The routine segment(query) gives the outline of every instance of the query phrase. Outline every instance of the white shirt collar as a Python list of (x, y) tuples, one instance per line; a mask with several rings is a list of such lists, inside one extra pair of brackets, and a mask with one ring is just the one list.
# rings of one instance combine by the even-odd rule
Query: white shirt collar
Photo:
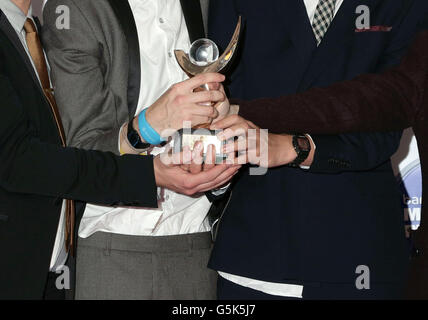
[(32, 5), (30, 5), (28, 12), (26, 16), (11, 0), (6, 0), (4, 1), (0, 1), (0, 8), (6, 16), (8, 20), (15, 30), (19, 33), (21, 33), (24, 27), (27, 18), (33, 19), (32, 16)]

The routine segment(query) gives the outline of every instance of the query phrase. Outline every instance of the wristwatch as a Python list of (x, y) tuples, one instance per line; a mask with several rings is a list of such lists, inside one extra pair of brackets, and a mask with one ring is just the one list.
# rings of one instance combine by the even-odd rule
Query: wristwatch
[(288, 166), (296, 168), (300, 167), (300, 166), (308, 157), (310, 153), (311, 149), (311, 144), (309, 139), (307, 136), (299, 134), (294, 134), (292, 140), (293, 146), (297, 154), (297, 156), (295, 160), (288, 165)]
[(142, 142), (140, 136), (133, 126), (133, 118), (128, 124), (128, 128), (127, 137), (129, 142), (133, 148), (138, 149), (146, 149), (150, 148), (151, 145), (148, 143)]

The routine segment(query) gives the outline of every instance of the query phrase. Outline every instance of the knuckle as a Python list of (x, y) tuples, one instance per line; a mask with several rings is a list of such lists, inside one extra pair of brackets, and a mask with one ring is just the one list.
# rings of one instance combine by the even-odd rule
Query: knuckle
[(178, 94), (178, 93), (180, 89), (180, 84), (178, 83), (173, 85), (172, 85), (170, 89), (171, 93), (174, 94)]
[(201, 94), (201, 100), (207, 101), (211, 101), (211, 91), (202, 91)]
[(177, 105), (181, 105), (185, 103), (185, 96), (181, 95), (178, 95), (177, 97), (176, 95), (175, 102)]
[(193, 181), (192, 183), (191, 179), (186, 179), (183, 183), (184, 188), (188, 191), (189, 191), (194, 188)]
[(214, 107), (210, 106), (208, 110), (209, 110), (209, 116), (215, 116), (216, 114), (216, 109)]
[(220, 93), (217, 91), (210, 91), (211, 95), (210, 93), (210, 100), (213, 101), (219, 100)]
[(205, 99), (207, 99), (207, 101), (213, 101), (215, 96), (214, 95), (213, 91), (205, 91)]
[(208, 81), (209, 79), (209, 75), (207, 74), (201, 74), (200, 79), (201, 82), (203, 82), (203, 84), (210, 82)]
[(233, 115), (232, 114), (231, 119), (234, 123), (238, 122), (239, 118), (238, 120), (238, 115)]
[(188, 196), (192, 196), (194, 194), (193, 190), (187, 190), (183, 193)]

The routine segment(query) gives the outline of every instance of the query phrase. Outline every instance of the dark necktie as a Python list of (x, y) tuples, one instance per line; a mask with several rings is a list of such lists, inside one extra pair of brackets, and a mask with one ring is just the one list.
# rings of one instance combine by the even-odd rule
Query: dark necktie
[(324, 37), (334, 17), (335, 8), (337, 0), (320, 0), (317, 6), (312, 26), (317, 41), (317, 45), (319, 45)]
[[(66, 145), (65, 135), (60, 116), (54, 96), (53, 91), (50, 84), (47, 65), (41, 43), (37, 33), (37, 29), (34, 22), (30, 19), (28, 17), (24, 25), (24, 29), (26, 33), (26, 42), (41, 83), (44, 94), (49, 104), (57, 126), (62, 145), (64, 148)], [(65, 221), (66, 221), (65, 240), (66, 250), (72, 254), (74, 254), (74, 236), (75, 214), (74, 202), (70, 200), (66, 200)]]

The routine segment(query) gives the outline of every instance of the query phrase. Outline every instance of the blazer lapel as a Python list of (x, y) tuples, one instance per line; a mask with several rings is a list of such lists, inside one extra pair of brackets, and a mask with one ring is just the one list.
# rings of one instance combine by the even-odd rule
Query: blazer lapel
[(44, 94), (41, 87), (37, 76), (35, 72), (32, 64), (15, 30), (9, 22), (5, 15), (0, 10), (0, 28), (12, 43), (17, 51), (21, 57), (32, 79), (35, 83), (40, 92), (44, 98)]
[(301, 56), (308, 59), (316, 48), (316, 40), (310, 23), (305, 5), (303, 0), (294, 0), (292, 1), (277, 1), (276, 3), (278, 12), (281, 12), (283, 16), (282, 22), (287, 30), (292, 43)]
[[(276, 19), (272, 24), (272, 28), (276, 29), (271, 31), (276, 34), (284, 34), (282, 35), (288, 39), (287, 44), (290, 48), (290, 52), (289, 56), (290, 62), (290, 68), (293, 68), (296, 63), (300, 66), (296, 70), (305, 70), (310, 63), (313, 53), (317, 48), (315, 38), (309, 19), (305, 5), (303, 0), (292, 0), (288, 1), (280, 0), (270, 1), (272, 6), (269, 10), (273, 11)], [(300, 82), (302, 81), (304, 75), (303, 71), (293, 75), (293, 87), (288, 88), (292, 92), (297, 90)]]
[(140, 55), (138, 34), (134, 17), (130, 6), (127, 0), (108, 0), (115, 13), (122, 27), (128, 46), (128, 55), (129, 59), (128, 70), (128, 93), (127, 97), (128, 101), (129, 118), (132, 119), (134, 116), (136, 111), (141, 88), (141, 72)]
[(191, 43), (198, 39), (207, 37), (206, 36), (204, 25), (200, 0), (180, 0), (188, 31), (190, 40)]
[(329, 64), (328, 62), (334, 59), (337, 50), (342, 50), (346, 45), (352, 41), (355, 28), (355, 19), (353, 19), (356, 7), (361, 3), (356, 4), (356, 2), (351, 0), (345, 0), (342, 4), (318, 48), (315, 49), (305, 76), (299, 86), (299, 91), (305, 90), (309, 88), (318, 75), (322, 73)]

